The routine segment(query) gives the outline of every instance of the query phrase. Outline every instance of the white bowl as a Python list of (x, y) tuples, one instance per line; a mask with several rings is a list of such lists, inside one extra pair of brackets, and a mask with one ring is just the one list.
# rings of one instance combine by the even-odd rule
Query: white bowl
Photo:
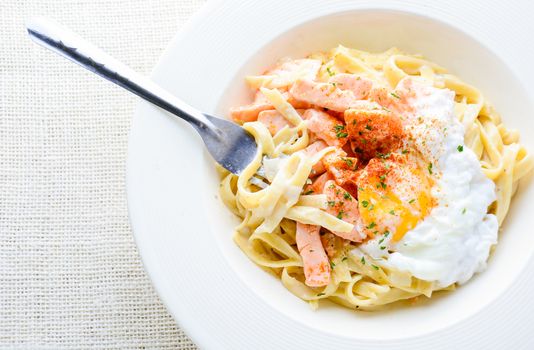
[[(490, 345), (532, 342), (529, 332), (534, 328), (510, 327), (518, 320), (525, 320), (534, 309), (532, 305), (518, 305), (518, 300), (527, 300), (534, 287), (532, 269), (532, 222), (534, 186), (523, 186), (514, 200), (500, 237), (500, 241), (486, 271), (451, 293), (444, 293), (410, 308), (395, 308), (382, 312), (355, 312), (333, 304), (323, 304), (317, 312), (287, 291), (278, 280), (255, 265), (236, 247), (231, 238), (237, 219), (231, 215), (218, 198), (218, 178), (209, 155), (204, 151), (200, 139), (185, 123), (168, 118), (154, 107), (141, 103), (135, 115), (130, 140), (127, 182), (131, 222), (143, 261), (156, 287), (169, 309), (194, 340), (204, 348), (287, 348), (296, 349), (333, 348), (342, 349), (363, 346), (380, 349), (398, 347), (424, 348), (431, 344), (433, 348), (465, 347), (469, 344)], [(369, 51), (382, 51), (394, 45), (410, 53), (421, 53), (480, 89), (501, 113), (506, 126), (521, 128), (523, 144), (534, 151), (534, 110), (530, 101), (533, 71), (520, 66), (521, 59), (506, 56), (512, 51), (508, 35), (515, 35), (509, 23), (499, 23), (502, 40), (490, 43), (483, 39), (489, 30), (483, 21), (499, 14), (497, 8), (476, 18), (458, 2), (450, 3), (445, 9), (415, 1), (410, 4), (384, 1), (364, 2), (279, 1), (271, 2), (251, 1), (238, 7), (217, 1), (201, 12), (172, 42), (154, 72), (154, 79), (197, 108), (227, 116), (228, 107), (249, 102), (251, 96), (243, 81), (245, 75), (259, 73), (283, 56), (300, 57), (312, 52), (332, 48), (339, 44)], [(522, 54), (534, 60), (534, 50), (525, 48)]]

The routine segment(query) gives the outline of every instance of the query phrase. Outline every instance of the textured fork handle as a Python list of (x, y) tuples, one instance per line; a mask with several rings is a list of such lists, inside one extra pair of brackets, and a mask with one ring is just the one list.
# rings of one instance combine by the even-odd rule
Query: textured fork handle
[(73, 32), (51, 20), (44, 18), (34, 18), (25, 23), (29, 34), (33, 41), (61, 55), (108, 80), (124, 88), (167, 111), (191, 123), (195, 128), (214, 132), (215, 135), (219, 135), (219, 130), (199, 111), (185, 103), (147, 78), (139, 74), (117, 60), (113, 58), (100, 49), (77, 35)]

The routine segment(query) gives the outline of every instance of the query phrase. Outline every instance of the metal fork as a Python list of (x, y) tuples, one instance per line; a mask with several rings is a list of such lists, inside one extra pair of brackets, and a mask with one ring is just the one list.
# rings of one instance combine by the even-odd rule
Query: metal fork
[(35, 42), (59, 54), (110, 81), (122, 87), (178, 117), (188, 122), (195, 128), (202, 138), (209, 152), (217, 162), (232, 173), (239, 174), (252, 160), (255, 156), (257, 151), (257, 145), (253, 137), (241, 127), (234, 123), (202, 112), (188, 105), (149, 79), (139, 74), (68, 29), (51, 20), (44, 18), (33, 18), (25, 24), (31, 39)]

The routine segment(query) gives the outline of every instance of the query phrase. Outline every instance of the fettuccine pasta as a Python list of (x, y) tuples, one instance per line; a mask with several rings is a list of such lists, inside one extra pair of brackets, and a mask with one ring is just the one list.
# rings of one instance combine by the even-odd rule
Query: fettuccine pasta
[[(278, 277), (286, 288), (316, 308), (322, 298), (350, 308), (373, 309), (402, 300), (429, 297), (437, 290), (450, 290), (484, 268), (491, 247), (495, 245), (497, 230), (505, 218), (519, 182), (534, 166), (532, 156), (519, 142), (519, 133), (504, 126), (499, 115), (479, 91), (437, 65), (417, 55), (408, 55), (394, 48), (381, 53), (369, 53), (340, 46), (330, 51), (313, 54), (304, 59), (284, 60), (265, 74), (247, 77), (246, 81), (256, 95), (252, 104), (231, 109), (232, 117), (254, 136), (258, 145), (258, 155), (239, 176), (222, 170), (220, 193), (225, 205), (242, 220), (234, 235), (235, 242), (253, 262)], [(462, 249), (470, 244), (481, 253), (469, 260)], [(433, 257), (433, 253), (450, 258), (450, 265)], [(444, 221), (465, 222), (464, 229)], [(436, 242), (427, 243), (433, 234)]]

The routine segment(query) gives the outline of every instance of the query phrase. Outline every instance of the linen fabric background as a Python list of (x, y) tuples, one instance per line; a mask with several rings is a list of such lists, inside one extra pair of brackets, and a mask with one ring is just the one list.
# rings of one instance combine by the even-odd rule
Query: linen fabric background
[(130, 121), (137, 98), (30, 41), (24, 27), (25, 20), (35, 14), (53, 18), (69, 27), (141, 73), (148, 74), (169, 41), (190, 16), (204, 4), (204, 0), (165, 0), (155, 1), (133, 0), (1, 0), (0, 5), (0, 348), (49, 349), (197, 349), (177, 325), (157, 296), (144, 270), (129, 226), (125, 185), (125, 168)]

